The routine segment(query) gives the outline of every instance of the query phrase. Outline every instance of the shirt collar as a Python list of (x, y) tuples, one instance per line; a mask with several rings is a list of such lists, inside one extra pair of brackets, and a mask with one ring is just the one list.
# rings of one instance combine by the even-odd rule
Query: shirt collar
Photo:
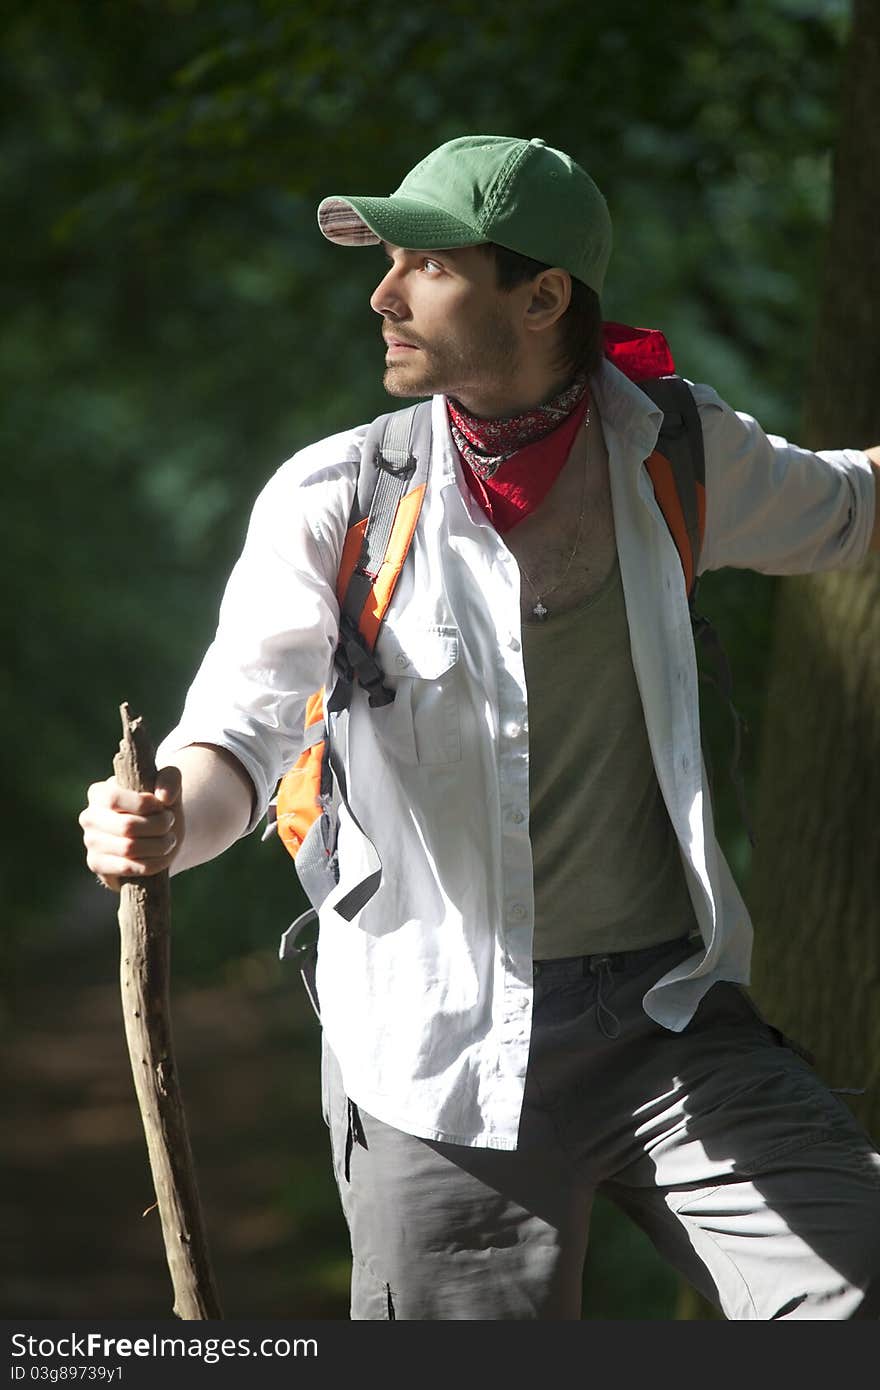
[(621, 446), (637, 455), (640, 462), (647, 458), (655, 448), (664, 413), (640, 388), (605, 358), (598, 371), (591, 379), (591, 388), (609, 448), (613, 454), (612, 437), (616, 436)]
[[(662, 411), (640, 388), (607, 359), (603, 359), (597, 372), (591, 377), (590, 386), (611, 456), (617, 452), (614, 446), (638, 456), (639, 464), (654, 451), (662, 421)], [(445, 395), (435, 395), (432, 400), (432, 425), (434, 441), (434, 462), (439, 487), (458, 482), (458, 455), (451, 433)]]

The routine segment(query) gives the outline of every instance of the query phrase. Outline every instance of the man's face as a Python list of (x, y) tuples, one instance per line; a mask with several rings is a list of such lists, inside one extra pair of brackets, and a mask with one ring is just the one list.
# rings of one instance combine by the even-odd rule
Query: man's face
[(477, 414), (491, 415), (507, 400), (520, 363), (522, 347), (517, 325), (524, 293), (502, 291), (496, 284), (494, 259), (474, 247), (434, 251), (404, 249), (383, 243), (390, 265), (369, 303), (383, 318), (382, 332), (387, 345), (384, 387), (392, 396), (417, 397), (440, 393), (451, 395)]

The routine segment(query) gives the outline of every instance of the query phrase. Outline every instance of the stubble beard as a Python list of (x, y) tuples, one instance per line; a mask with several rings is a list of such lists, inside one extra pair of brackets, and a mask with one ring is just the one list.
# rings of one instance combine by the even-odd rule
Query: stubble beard
[(517, 342), (508, 320), (500, 315), (486, 315), (478, 335), (465, 345), (452, 337), (436, 338), (429, 344), (420, 345), (412, 360), (386, 366), (383, 379), (384, 388), (389, 395), (397, 397), (420, 397), (443, 393), (456, 398), (461, 391), (467, 394), (482, 393), (503, 394), (508, 383), (515, 377), (519, 359)]

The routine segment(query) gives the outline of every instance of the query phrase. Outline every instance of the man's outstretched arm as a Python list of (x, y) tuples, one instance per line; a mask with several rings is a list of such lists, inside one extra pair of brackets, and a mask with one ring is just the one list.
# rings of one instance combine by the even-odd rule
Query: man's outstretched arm
[(175, 755), (174, 763), (158, 771), (155, 794), (140, 793), (120, 788), (113, 777), (89, 787), (87, 805), (80, 817), (89, 868), (111, 889), (118, 892), (122, 877), (145, 877), (169, 868), (173, 874), (217, 857), (246, 831), (253, 813), (254, 788), (248, 775), (233, 754), (212, 744), (186, 746)]
[(875, 509), (874, 524), (869, 549), (875, 551), (880, 551), (880, 445), (870, 447), (865, 451), (872, 464), (875, 483)]

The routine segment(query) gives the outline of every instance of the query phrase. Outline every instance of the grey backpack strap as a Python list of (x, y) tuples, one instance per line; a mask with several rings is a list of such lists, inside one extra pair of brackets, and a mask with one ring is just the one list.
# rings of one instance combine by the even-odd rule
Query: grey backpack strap
[[(318, 908), (338, 881), (337, 844), (339, 806), (343, 803), (350, 818), (368, 840), (351, 806), (340, 744), (347, 735), (347, 720), (355, 679), (367, 690), (371, 707), (389, 703), (395, 695), (384, 686), (384, 676), (372, 652), (376, 640), (366, 640), (358, 623), (373, 592), (373, 585), (386, 559), (400, 503), (406, 496), (418, 492), (410, 518), (410, 542), (419, 514), (430, 467), (431, 447), (431, 401), (382, 416), (369, 427), (362, 451), (358, 482), (349, 519), (349, 529), (364, 524), (360, 554), (340, 604), (339, 640), (335, 657), (336, 681), (328, 702), (321, 790), (324, 813), (313, 823), (295, 859), (299, 879), (314, 908)], [(334, 904), (336, 912), (350, 921), (377, 890), (382, 877), (376, 854), (377, 869)], [(383, 602), (387, 610), (399, 572), (397, 568), (392, 585), (384, 587)]]
[[(365, 527), (359, 559), (341, 601), (339, 642), (335, 656), (337, 679), (328, 709), (340, 710), (349, 704), (355, 678), (367, 690), (372, 707), (392, 702), (394, 693), (384, 686), (382, 673), (373, 655), (373, 643), (364, 639), (359, 622), (386, 557), (400, 503), (409, 494), (423, 496), (430, 466), (431, 444), (431, 401), (377, 418), (369, 428), (363, 447), (358, 484), (349, 520), (349, 530), (365, 522)], [(385, 608), (390, 600), (393, 588), (386, 594)]]
[(431, 431), (431, 404), (426, 402), (383, 417), (372, 426), (374, 430), (381, 424), (382, 432), (378, 446), (373, 448), (368, 434), (362, 458), (357, 501), (358, 515), (350, 517), (350, 526), (367, 514), (367, 524), (357, 574), (375, 580), (385, 559), (398, 506), (403, 497), (425, 484), (428, 474)]

